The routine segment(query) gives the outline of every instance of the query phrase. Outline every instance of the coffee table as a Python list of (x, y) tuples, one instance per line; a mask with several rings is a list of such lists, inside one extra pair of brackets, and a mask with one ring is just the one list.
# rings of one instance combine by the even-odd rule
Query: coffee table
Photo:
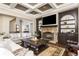
[(36, 55), (37, 54), (38, 54), (43, 50), (49, 46), (45, 45), (45, 41), (41, 40), (35, 40), (37, 39), (33, 40), (35, 39), (33, 38), (29, 40), (25, 40), (23, 41), (24, 43), (24, 47), (29, 48), (29, 49), (34, 51)]

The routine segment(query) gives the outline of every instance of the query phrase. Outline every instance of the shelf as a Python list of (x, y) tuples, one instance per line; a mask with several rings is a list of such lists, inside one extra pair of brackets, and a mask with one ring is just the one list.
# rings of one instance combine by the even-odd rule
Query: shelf
[(70, 23), (72, 24), (61, 24), (61, 26), (64, 25), (75, 25), (75, 23)]
[(43, 25), (40, 27), (57, 27), (56, 23), (55, 25)]
[(74, 28), (60, 28), (63, 29), (76, 29)]
[(69, 19), (67, 20), (60, 20), (61, 22), (64, 21), (71, 21), (76, 19)]

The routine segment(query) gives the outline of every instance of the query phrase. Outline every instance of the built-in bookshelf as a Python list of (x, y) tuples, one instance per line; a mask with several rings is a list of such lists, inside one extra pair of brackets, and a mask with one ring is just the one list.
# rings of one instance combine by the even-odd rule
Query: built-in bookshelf
[[(60, 21), (60, 26), (61, 24), (60, 28), (62, 33), (69, 32), (75, 32), (75, 18), (71, 15), (66, 15), (62, 17)], [(71, 20), (71, 18), (72, 18), (72, 19)]]
[[(74, 9), (62, 12), (59, 13), (59, 18), (58, 16), (59, 20), (59, 30), (58, 37), (58, 41), (60, 44), (67, 45), (69, 42), (69, 44), (72, 43), (77, 44), (78, 42), (78, 8), (76, 8)], [(75, 42), (77, 43), (74, 43)]]

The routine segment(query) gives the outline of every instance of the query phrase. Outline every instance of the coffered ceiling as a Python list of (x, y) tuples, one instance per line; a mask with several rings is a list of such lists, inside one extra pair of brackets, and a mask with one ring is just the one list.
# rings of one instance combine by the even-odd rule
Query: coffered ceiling
[(51, 9), (52, 9), (52, 6), (48, 5), (50, 4), (46, 4), (38, 8), (39, 10), (43, 12), (44, 11)]
[(52, 11), (58, 8), (63, 6), (64, 5), (66, 4), (64, 3), (1, 3), (4, 4), (6, 6), (7, 6), (15, 10), (16, 8), (18, 13), (18, 9), (19, 10), (25, 13), (26, 14), (37, 15), (45, 13), (49, 11), (49, 10), (53, 10)]
[(19, 4), (18, 4), (14, 7), (17, 9), (24, 11), (25, 11), (29, 8), (23, 6)]

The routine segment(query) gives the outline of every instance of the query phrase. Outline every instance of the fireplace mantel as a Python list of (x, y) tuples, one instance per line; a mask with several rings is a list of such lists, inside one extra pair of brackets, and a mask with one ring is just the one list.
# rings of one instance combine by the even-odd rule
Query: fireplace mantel
[(55, 33), (58, 32), (57, 27), (42, 27), (41, 30), (42, 28), (42, 32), (51, 32)]
[(43, 25), (40, 27), (57, 27), (57, 24), (53, 24), (55, 25)]

